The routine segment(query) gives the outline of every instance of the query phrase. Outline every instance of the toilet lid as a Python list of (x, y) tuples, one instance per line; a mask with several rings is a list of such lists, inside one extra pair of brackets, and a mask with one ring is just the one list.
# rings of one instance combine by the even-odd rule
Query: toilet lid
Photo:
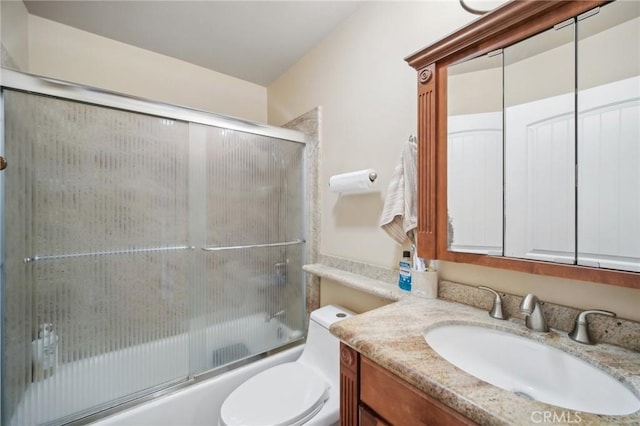
[(239, 425), (247, 426), (252, 425), (286, 425), (297, 424), (318, 412), (329, 396), (329, 385), (317, 374), (310, 369), (296, 362), (291, 362), (272, 367), (252, 377), (241, 385), (229, 395), (222, 405), (220, 417), (221, 423), (228, 426)]

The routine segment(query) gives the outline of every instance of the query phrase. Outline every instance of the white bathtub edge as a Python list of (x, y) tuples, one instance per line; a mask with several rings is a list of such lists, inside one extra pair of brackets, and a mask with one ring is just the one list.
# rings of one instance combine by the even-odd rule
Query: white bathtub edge
[(295, 361), (300, 355), (305, 345), (300, 345), (258, 361), (201, 382), (110, 416), (90, 424), (94, 426), (172, 426), (178, 425), (185, 426), (217, 425), (220, 408), (226, 397), (238, 386), (250, 377), (270, 367), (287, 362)]

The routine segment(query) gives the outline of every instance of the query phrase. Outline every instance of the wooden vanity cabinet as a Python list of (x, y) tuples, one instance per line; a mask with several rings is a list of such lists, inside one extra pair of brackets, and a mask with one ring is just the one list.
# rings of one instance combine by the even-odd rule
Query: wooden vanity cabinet
[(341, 426), (424, 425), (471, 425), (475, 423), (437, 400), (425, 394), (416, 388), (378, 365), (352, 348), (341, 343), (340, 352), (340, 422)]

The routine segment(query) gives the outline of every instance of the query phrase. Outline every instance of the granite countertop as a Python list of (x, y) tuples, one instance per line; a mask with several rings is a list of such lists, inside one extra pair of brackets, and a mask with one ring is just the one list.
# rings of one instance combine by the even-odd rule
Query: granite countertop
[(492, 319), (484, 310), (458, 303), (437, 299), (425, 299), (409, 296), (389, 305), (355, 316), (332, 325), (331, 332), (345, 343), (414, 386), (476, 422), (484, 425), (489, 424), (520, 425), (542, 423), (544, 414), (554, 416), (561, 423), (578, 423), (582, 425), (612, 424), (621, 425), (640, 424), (640, 412), (625, 416), (602, 416), (565, 409), (528, 399), (494, 386), (460, 370), (438, 355), (425, 341), (422, 334), (425, 330), (445, 324), (472, 324), (505, 331), (541, 342), (568, 352), (597, 366), (621, 381), (640, 397), (640, 353), (616, 346), (602, 343), (592, 346), (580, 344), (570, 340), (565, 332), (553, 330), (548, 333), (536, 333), (526, 328), (522, 320), (515, 318), (504, 321)]

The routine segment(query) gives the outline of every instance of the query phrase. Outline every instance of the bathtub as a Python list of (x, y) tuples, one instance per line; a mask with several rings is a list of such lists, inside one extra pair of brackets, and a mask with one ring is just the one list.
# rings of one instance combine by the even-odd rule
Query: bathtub
[(220, 408), (226, 397), (239, 385), (254, 375), (268, 368), (282, 363), (295, 361), (301, 355), (303, 344), (285, 351), (215, 377), (133, 408), (111, 416), (90, 424), (96, 426), (191, 426), (218, 425)]
[[(189, 375), (189, 365), (197, 365), (201, 371), (213, 368), (299, 340), (304, 336), (300, 331), (292, 330), (275, 318), (265, 322), (265, 312), (199, 329), (192, 323), (192, 333), (186, 333), (59, 365), (52, 377), (29, 385), (9, 421), (9, 426), (22, 426), (72, 420), (80, 415), (88, 415), (117, 403), (123, 403), (141, 394), (140, 389), (159, 390), (184, 381)], [(224, 399), (232, 390), (249, 377), (274, 365), (295, 360), (302, 350), (300, 346), (200, 382), (100, 421), (95, 424), (168, 425), (190, 425), (217, 424), (217, 414)], [(193, 423), (189, 423), (185, 417), (193, 413)], [(199, 348), (190, 356), (189, 346)]]

